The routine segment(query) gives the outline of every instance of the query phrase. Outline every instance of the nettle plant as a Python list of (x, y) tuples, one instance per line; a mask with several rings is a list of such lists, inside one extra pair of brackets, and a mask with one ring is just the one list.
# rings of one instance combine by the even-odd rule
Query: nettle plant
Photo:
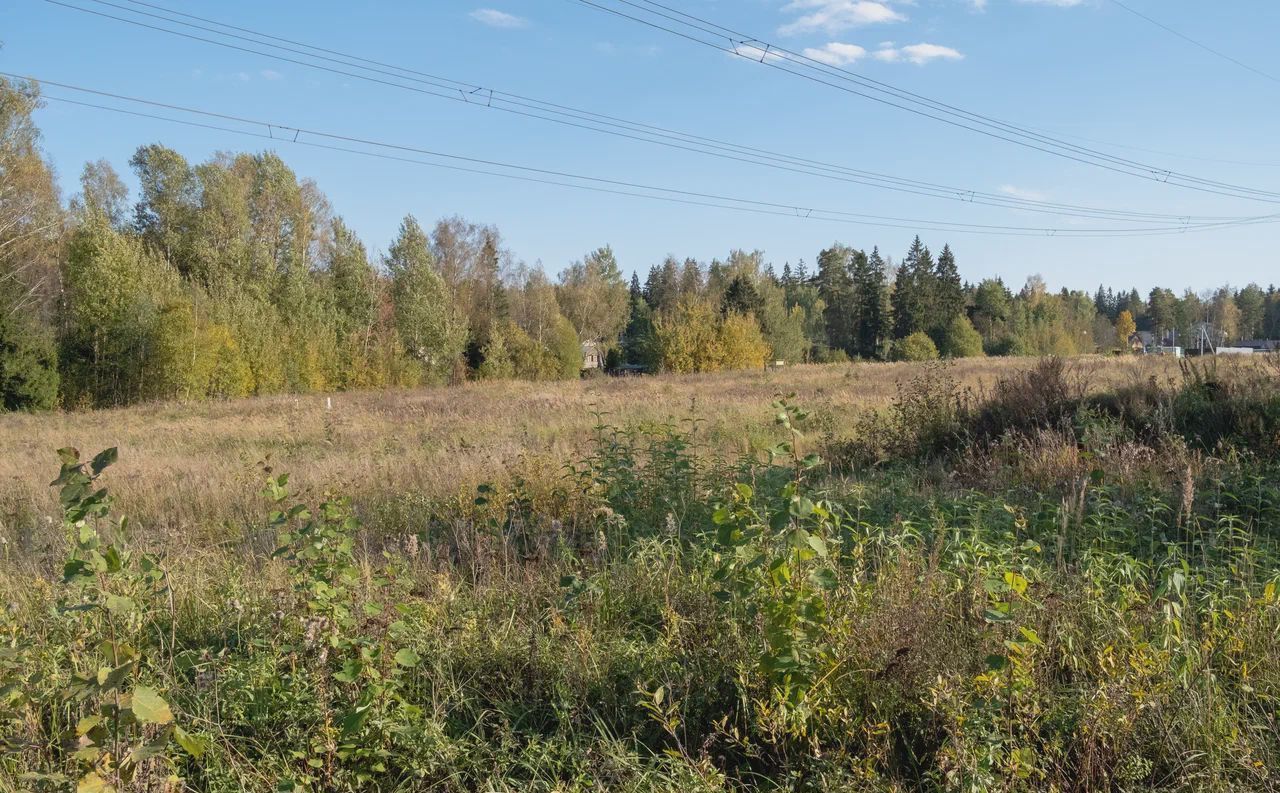
[[(397, 588), (402, 578), (392, 564), (367, 577), (355, 554), (355, 538), (360, 525), (346, 500), (328, 498), (313, 512), (303, 503), (271, 512), (270, 524), (279, 531), (276, 556), (290, 561), (290, 576), (305, 611), (301, 643), (292, 649), (307, 661), (321, 705), (322, 722), (307, 746), (292, 752), (299, 771), (280, 785), (281, 790), (362, 789), (387, 772), (391, 741), (422, 711), (403, 697), (404, 674), (420, 662), (418, 655), (406, 647), (391, 654), (369, 624), (382, 616), (382, 605), (370, 599), (358, 602), (359, 588), (365, 584), (375, 589)], [(289, 496), (287, 474), (270, 477), (264, 494), (282, 507)], [(409, 629), (397, 619), (386, 625), (385, 631), (393, 641), (403, 639)]]
[(824, 634), (828, 614), (825, 597), (838, 584), (833, 559), (841, 532), (842, 512), (829, 502), (811, 500), (803, 491), (803, 477), (822, 463), (816, 455), (801, 456), (799, 425), (807, 414), (782, 399), (772, 405), (778, 411), (776, 423), (787, 433), (788, 440), (768, 450), (770, 473), (784, 472), (788, 479), (780, 488), (771, 488), (767, 482), (759, 490), (744, 482), (735, 483), (731, 501), (718, 505), (713, 518), (716, 528), (715, 578), (723, 587), (717, 596), (762, 623), (763, 646), (757, 665), (773, 688), (773, 707), (789, 730), (803, 732), (813, 711), (810, 695), (829, 661)]
[(72, 550), (62, 572), (65, 591), (57, 609), (66, 617), (71, 636), (68, 644), (75, 673), (60, 695), (84, 712), (75, 728), (74, 745), (64, 772), (29, 776), (28, 781), (61, 784), (77, 781), (78, 791), (113, 791), (160, 781), (173, 787), (181, 781), (172, 775), (174, 743), (198, 759), (206, 749), (205, 742), (178, 725), (168, 703), (151, 680), (165, 653), (157, 615), (173, 606), (167, 575), (156, 557), (133, 552), (126, 544), (129, 528), (128, 518), (112, 519), (109, 493), (98, 485), (99, 476), (118, 458), (115, 447), (101, 452), (86, 464), (74, 448), (59, 449), (61, 472), (51, 486), (58, 487), (64, 527), (70, 535)]

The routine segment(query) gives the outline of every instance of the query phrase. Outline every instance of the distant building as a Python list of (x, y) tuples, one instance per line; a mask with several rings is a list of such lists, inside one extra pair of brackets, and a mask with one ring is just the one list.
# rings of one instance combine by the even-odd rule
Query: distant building
[(1148, 331), (1137, 331), (1130, 335), (1128, 342), (1131, 351), (1138, 353), (1144, 353), (1154, 344), (1154, 334)]
[(590, 341), (582, 344), (583, 363), (582, 366), (583, 370), (588, 370), (603, 369), (605, 364), (605, 356), (604, 351), (597, 342)]
[(1256, 352), (1280, 352), (1280, 341), (1276, 340), (1256, 339), (1239, 341), (1235, 346), (1241, 348), (1248, 348)]

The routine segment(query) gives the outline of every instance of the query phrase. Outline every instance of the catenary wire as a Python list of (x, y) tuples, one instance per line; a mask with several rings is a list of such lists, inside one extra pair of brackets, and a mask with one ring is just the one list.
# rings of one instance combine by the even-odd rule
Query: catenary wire
[[(421, 148), (326, 132), (142, 99), (51, 81), (43, 81), (45, 85), (211, 118), (256, 126), (267, 130), (266, 134), (190, 121), (58, 97), (47, 97), (52, 100), (171, 122), (309, 146), (487, 175), (657, 200), (797, 218), (898, 228), (928, 228), (936, 231), (1017, 236), (1113, 237), (1181, 233), (1275, 222), (1280, 215), (1269, 215), (1228, 222), (1163, 228), (1091, 229), (1027, 227), (926, 220), (848, 212), (649, 185), (451, 154)], [(302, 139), (303, 134), (308, 137), (362, 145), (465, 162), (464, 167), (383, 154)], [(480, 169), (478, 165), (521, 171), (535, 176), (524, 176)], [(31, 76), (0, 72), (4, 76), (18, 79), (37, 80)], [(591, 184), (556, 181), (561, 179), (577, 180)], [(275, 134), (277, 130), (286, 134), (282, 137)]]
[[(463, 103), (667, 147), (810, 176), (934, 198), (1069, 217), (1149, 223), (1174, 222), (1192, 223), (1240, 219), (1235, 217), (1142, 212), (1036, 200), (943, 185), (850, 168), (631, 121), (496, 90), (303, 43), (133, 0), (128, 2), (217, 25), (351, 59), (345, 61), (285, 47), (284, 51), (419, 83), (445, 92), (423, 89), (234, 45), (87, 9), (56, 0), (46, 0), (52, 4), (167, 33), (283, 61)], [(279, 47), (262, 41), (133, 9), (103, 0), (87, 1), (267, 47)], [(418, 76), (412, 77), (351, 62), (360, 61)]]
[(1274, 75), (1250, 65), (1228, 54), (1207, 45), (1131, 7), (1120, 0), (1111, 0), (1112, 3), (1127, 12), (1224, 60), (1274, 82), (1280, 83), (1280, 78)]
[[(834, 67), (774, 44), (760, 40), (661, 4), (645, 1), (650, 5), (670, 10), (671, 14), (650, 10), (628, 0), (614, 1), (700, 32), (713, 38), (709, 40), (591, 0), (569, 0), (679, 37), (730, 54), (756, 60), (765, 66), (914, 114), (1031, 149), (1114, 172), (1197, 191), (1276, 204), (1280, 193), (1207, 179), (1131, 160), (1074, 144), (915, 94), (845, 69)], [(750, 47), (750, 55), (741, 50)]]

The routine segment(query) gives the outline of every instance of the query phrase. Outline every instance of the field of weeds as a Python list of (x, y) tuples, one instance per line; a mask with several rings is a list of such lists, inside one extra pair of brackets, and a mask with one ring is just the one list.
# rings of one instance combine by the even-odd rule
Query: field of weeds
[(1101, 360), (819, 367), (753, 374), (586, 382), (564, 387), (508, 384), (398, 393), (284, 399), (5, 419), (3, 568), (0, 572), (0, 790), (393, 791), (1270, 790), (1280, 767), (1280, 368), (1276, 364)]

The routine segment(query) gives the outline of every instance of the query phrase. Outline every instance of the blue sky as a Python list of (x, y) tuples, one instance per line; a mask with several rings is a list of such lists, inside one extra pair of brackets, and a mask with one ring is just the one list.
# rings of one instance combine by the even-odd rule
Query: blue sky
[[(1209, 195), (1099, 170), (930, 121), (636, 25), (568, 0), (410, 0), (274, 2), (155, 0), (181, 11), (466, 82), (738, 143), (908, 178), (1065, 203), (1184, 215), (1251, 216), (1280, 211), (1275, 205)], [(1280, 188), (1279, 84), (1189, 44), (1104, 0), (666, 0), (670, 5), (919, 94), (1164, 168), (1268, 190)], [(36, 0), (14, 0), (0, 9), (0, 70), (294, 126), (575, 173), (809, 207), (963, 223), (1040, 226), (1098, 223), (897, 193), (725, 161), (500, 113), (150, 31)], [(135, 147), (161, 141), (199, 162), (217, 151), (275, 148), (300, 175), (314, 179), (373, 250), (384, 250), (407, 211), (427, 223), (451, 214), (498, 225), (515, 256), (555, 273), (590, 249), (610, 243), (625, 269), (644, 272), (668, 253), (708, 260), (736, 248), (761, 248), (774, 263), (809, 261), (835, 240), (901, 257), (913, 232), (652, 202), (392, 162), (203, 130), (50, 102), (37, 118), (68, 195), (84, 161), (105, 157), (123, 173)], [(1139, 238), (998, 237), (935, 231), (921, 234), (935, 251), (949, 241), (968, 280), (997, 275), (1016, 286), (1038, 272), (1053, 286), (1194, 287), (1278, 281), (1276, 224)], [(1280, 3), (1257, 0), (1210, 4), (1180, 0), (1125, 0), (1129, 6), (1267, 73), (1280, 74), (1273, 33), (1280, 28)], [(126, 14), (85, 0), (66, 0), (107, 13)]]

